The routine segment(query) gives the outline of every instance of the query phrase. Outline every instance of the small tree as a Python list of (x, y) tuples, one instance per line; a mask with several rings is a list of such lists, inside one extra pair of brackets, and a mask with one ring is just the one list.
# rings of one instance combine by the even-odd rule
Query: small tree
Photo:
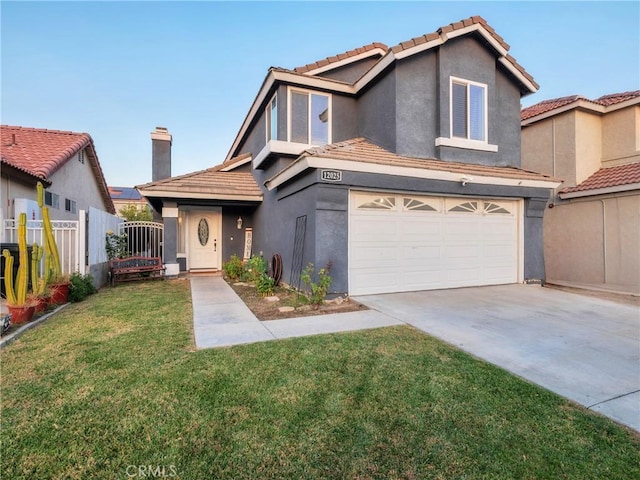
[(120, 216), (124, 219), (129, 222), (138, 221), (153, 221), (153, 216), (150, 208), (147, 204), (141, 210), (137, 205), (133, 204), (127, 204), (126, 206), (122, 207), (119, 211)]
[(324, 301), (332, 281), (332, 278), (329, 274), (332, 266), (332, 262), (329, 262), (325, 268), (321, 268), (315, 275), (314, 263), (309, 263), (300, 276), (303, 283), (310, 290), (310, 303), (317, 309)]

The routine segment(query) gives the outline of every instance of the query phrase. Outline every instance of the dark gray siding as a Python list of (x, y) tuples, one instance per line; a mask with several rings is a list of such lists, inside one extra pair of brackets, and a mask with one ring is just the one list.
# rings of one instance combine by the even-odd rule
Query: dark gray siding
[(496, 101), (494, 107), (494, 118), (495, 124), (500, 127), (494, 130), (496, 142), (499, 147), (498, 165), (520, 167), (521, 165), (521, 141), (520, 118), (520, 102), (521, 98), (519, 89), (501, 69), (496, 69)]
[(362, 95), (358, 101), (358, 115), (359, 135), (388, 150), (395, 152), (396, 146), (396, 79), (395, 70), (392, 70)]
[(397, 117), (396, 136), (397, 140), (395, 153), (401, 155), (422, 158), (432, 158), (436, 155), (435, 140), (438, 133), (439, 117), (438, 119), (437, 55), (434, 51), (414, 56), (399, 62), (396, 68), (396, 91)]
[(356, 121), (357, 115), (357, 102), (355, 98), (348, 97), (334, 94), (332, 97), (332, 107), (333, 111), (332, 122), (332, 139), (333, 143), (342, 141), (354, 138), (358, 136), (358, 126)]
[[(485, 84), (487, 85), (488, 105), (488, 142), (498, 146), (498, 152), (488, 152), (441, 146), (437, 150), (437, 156), (444, 160), (487, 165), (520, 165), (519, 134), (520, 96), (517, 87), (509, 88), (497, 72), (495, 57), (473, 37), (468, 37), (447, 42), (439, 50), (439, 105), (440, 131), (438, 136), (450, 138), (450, 77), (456, 77)], [(514, 125), (518, 127), (518, 131), (514, 130)]]
[[(253, 215), (254, 209), (246, 207), (222, 207), (222, 261), (226, 263), (233, 254), (237, 255), (242, 259), (244, 252), (245, 228), (254, 228)], [(237, 220), (239, 216), (243, 218), (242, 229), (237, 229)]]

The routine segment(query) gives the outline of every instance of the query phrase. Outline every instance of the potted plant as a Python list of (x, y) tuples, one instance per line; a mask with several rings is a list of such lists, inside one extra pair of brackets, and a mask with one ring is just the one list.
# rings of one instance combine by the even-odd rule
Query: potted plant
[(37, 182), (37, 198), (43, 220), (44, 236), (44, 266), (46, 283), (50, 288), (51, 292), (50, 303), (55, 304), (62, 304), (67, 303), (70, 282), (67, 276), (62, 274), (62, 271), (59, 254), (50, 219), (48, 207), (44, 205), (44, 188), (41, 182)]
[(31, 266), (31, 278), (32, 292), (31, 294), (36, 304), (35, 313), (42, 313), (50, 302), (51, 294), (50, 289), (47, 285), (46, 279), (44, 275), (41, 276), (39, 266), (44, 254), (44, 248), (41, 247), (35, 242), (32, 247)]
[(7, 305), (11, 318), (12, 323), (19, 324), (28, 322), (33, 316), (35, 308), (35, 304), (31, 298), (27, 296), (27, 291), (29, 272), (28, 254), (26, 240), (26, 214), (22, 212), (19, 216), (18, 227), (19, 263), (14, 283), (13, 270), (14, 259), (9, 250), (5, 249), (2, 253), (5, 258), (5, 282)]

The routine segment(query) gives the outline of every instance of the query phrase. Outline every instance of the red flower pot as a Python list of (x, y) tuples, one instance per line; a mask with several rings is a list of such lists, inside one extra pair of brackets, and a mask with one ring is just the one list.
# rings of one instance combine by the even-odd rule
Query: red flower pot
[(48, 305), (50, 301), (50, 297), (46, 297), (42, 296), (43, 297), (37, 297), (36, 301), (35, 312), (36, 314), (41, 313), (45, 310)]
[(49, 303), (58, 305), (67, 303), (68, 297), (69, 288), (70, 284), (68, 282), (66, 283), (51, 284), (51, 298)]
[(30, 305), (16, 306), (7, 305), (8, 310), (11, 315), (11, 322), (16, 325), (25, 323), (31, 320), (34, 314), (35, 305), (29, 304)]

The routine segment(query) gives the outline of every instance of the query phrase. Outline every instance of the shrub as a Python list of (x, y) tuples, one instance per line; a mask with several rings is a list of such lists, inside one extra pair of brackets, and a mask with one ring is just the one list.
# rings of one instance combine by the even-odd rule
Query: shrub
[(74, 272), (69, 278), (70, 284), (69, 289), (68, 300), (72, 302), (79, 302), (83, 300), (88, 296), (95, 293), (97, 291), (93, 284), (93, 277), (89, 274), (83, 275), (78, 272)]
[(250, 282), (257, 282), (262, 275), (267, 273), (267, 261), (263, 257), (259, 256), (252, 256), (247, 262), (245, 269), (245, 275), (243, 280)]
[(223, 264), (223, 269), (225, 273), (230, 279), (235, 281), (243, 278), (245, 274), (245, 267), (243, 261), (235, 254), (230, 257), (229, 261)]
[[(323, 303), (329, 290), (332, 279), (329, 273), (332, 266), (332, 262), (329, 262), (326, 267), (321, 269), (314, 275), (314, 263), (309, 263), (302, 273), (301, 278), (303, 284), (309, 288), (310, 292), (309, 300), (311, 305), (318, 307)], [(314, 281), (315, 278), (318, 281)]]
[(127, 234), (123, 233), (119, 235), (111, 231), (107, 231), (105, 240), (106, 242), (106, 252), (109, 260), (117, 258), (124, 258), (129, 256), (128, 245), (128, 241)]
[(271, 277), (265, 273), (262, 273), (256, 281), (256, 290), (263, 296), (270, 296), (274, 294), (275, 280)]

